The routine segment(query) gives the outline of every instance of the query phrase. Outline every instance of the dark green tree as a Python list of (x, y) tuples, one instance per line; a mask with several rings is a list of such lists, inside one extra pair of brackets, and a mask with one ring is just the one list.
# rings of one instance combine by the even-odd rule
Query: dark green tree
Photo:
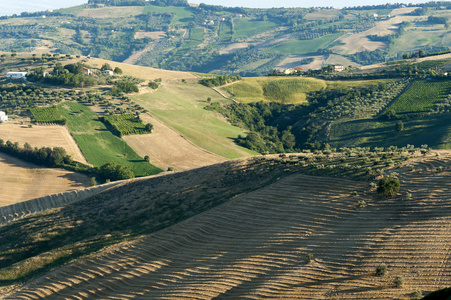
[(385, 177), (380, 180), (379, 183), (377, 190), (378, 194), (387, 197), (391, 197), (395, 196), (398, 192), (400, 188), (400, 183), (398, 178), (392, 177)]

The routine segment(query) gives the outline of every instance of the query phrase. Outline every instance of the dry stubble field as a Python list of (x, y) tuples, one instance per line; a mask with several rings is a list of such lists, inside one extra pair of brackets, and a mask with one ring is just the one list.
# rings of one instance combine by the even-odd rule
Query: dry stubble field
[[(111, 247), (95, 255), (71, 264), (35, 280), (4, 299), (70, 299), (95, 297), (105, 299), (203, 299), (221, 298), (234, 299), (242, 298), (251, 299), (272, 298), (295, 299), (410, 299), (410, 293), (418, 289), (428, 292), (451, 285), (451, 240), (450, 191), (451, 161), (446, 158), (429, 157), (415, 162), (413, 172), (406, 167), (397, 170), (402, 184), (400, 196), (393, 198), (379, 198), (366, 182), (358, 182), (342, 179), (295, 174), (267, 187), (237, 198), (176, 225), (134, 241)], [(388, 264), (388, 276), (375, 277), (375, 267), (381, 263)], [(403, 275), (405, 282), (403, 288), (395, 288), (392, 282), (395, 275)], [(356, 204), (363, 199), (368, 205), (362, 208)], [(313, 254), (313, 260), (308, 262), (305, 256), (309, 253)], [(412, 198), (405, 198), (406, 192), (411, 192)], [(445, 171), (438, 172), (441, 165)], [(359, 196), (352, 196), (355, 190)]]
[(48, 147), (52, 148), (57, 147), (63, 147), (69, 155), (73, 155), (73, 160), (86, 164), (88, 164), (77, 144), (70, 134), (69, 130), (65, 126), (55, 125), (33, 125), (32, 129), (25, 125), (20, 125), (19, 121), (8, 121), (0, 125), (0, 138), (5, 141), (9, 140), (14, 143), (17, 141), (22, 148), (25, 143), (29, 143), (33, 147)]
[(81, 174), (59, 169), (52, 169), (40, 167), (34, 165), (9, 156), (0, 152), (0, 179), (2, 194), (0, 201), (0, 206), (6, 206), (27, 200), (67, 191), (85, 188), (89, 186), (90, 180), (87, 176)]
[(151, 123), (154, 127), (151, 134), (139, 135), (131, 135), (123, 137), (127, 144), (135, 150), (142, 158), (146, 155), (150, 156), (150, 161), (155, 165), (165, 170), (169, 167), (173, 167), (175, 171), (181, 171), (204, 166), (226, 161), (226, 159), (205, 150), (193, 144), (184, 138), (177, 132), (155, 118), (146, 114), (141, 114), (140, 116), (144, 123)]

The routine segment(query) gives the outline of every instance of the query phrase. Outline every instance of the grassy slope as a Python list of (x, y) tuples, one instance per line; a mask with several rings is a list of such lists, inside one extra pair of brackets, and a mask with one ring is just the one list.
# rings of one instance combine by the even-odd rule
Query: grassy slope
[(451, 81), (430, 81), (420, 80), (413, 83), (409, 89), (397, 99), (397, 101), (388, 109), (393, 109), (397, 113), (403, 113), (426, 112), (430, 111), (435, 106), (433, 105), (443, 100), (449, 94), (451, 94)]
[(136, 176), (144, 176), (158, 173), (162, 170), (145, 161), (132, 149), (124, 141), (107, 130), (103, 123), (98, 120), (97, 115), (86, 106), (75, 102), (67, 102), (59, 105), (59, 110), (67, 120), (67, 125), (87, 160), (91, 164), (98, 167), (109, 162), (113, 162), (130, 167)]
[[(253, 77), (249, 78), (245, 78), (244, 81), (222, 88), (230, 93), (239, 101), (245, 103), (263, 101), (272, 101), (274, 100), (286, 103), (301, 103), (305, 101), (306, 94), (307, 92), (319, 90), (326, 87), (326, 83), (322, 80), (311, 78), (287, 77)], [(283, 91), (283, 96), (277, 92)]]
[(180, 133), (186, 138), (198, 146), (211, 152), (224, 157), (232, 159), (249, 155), (255, 155), (256, 153), (247, 149), (235, 145), (232, 140), (240, 134), (243, 134), (243, 130), (233, 126), (221, 119), (214, 113), (202, 109), (207, 104), (206, 99), (210, 96), (213, 101), (228, 101), (211, 89), (194, 83), (170, 82), (172, 83), (164, 83), (156, 92), (132, 96), (133, 100), (150, 111), (150, 113)]
[[(381, 82), (387, 82), (387, 80), (366, 80), (344, 81), (326, 81), (319, 79), (303, 77), (252, 77), (246, 78), (242, 81), (222, 88), (222, 89), (233, 95), (235, 99), (241, 102), (246, 103), (264, 101), (277, 101), (285, 103), (301, 103), (305, 101), (306, 93), (320, 90), (321, 88), (334, 89), (359, 87), (375, 85)], [(274, 86), (271, 92), (269, 86)]]
[(262, 21), (250, 20), (246, 18), (242, 18), (244, 19), (237, 19), (233, 20), (234, 24), (234, 31), (233, 38), (237, 39), (238, 38), (242, 38), (253, 35), (271, 28), (276, 26), (276, 23), (269, 21)]

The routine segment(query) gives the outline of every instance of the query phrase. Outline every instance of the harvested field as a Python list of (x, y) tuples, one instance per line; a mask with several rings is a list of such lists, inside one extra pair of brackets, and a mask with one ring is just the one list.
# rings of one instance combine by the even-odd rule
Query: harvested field
[(171, 81), (185, 79), (197, 79), (198, 77), (188, 72), (173, 71), (133, 65), (125, 63), (114, 62), (107, 60), (96, 58), (91, 58), (88, 60), (88, 64), (96, 68), (101, 68), (105, 63), (109, 63), (113, 68), (117, 67), (121, 68), (125, 75), (129, 75), (140, 78), (146, 80), (152, 80), (160, 78), (164, 81)]
[[(199, 215), (133, 242), (127, 242), (66, 266), (33, 281), (4, 299), (54, 299), (84, 297), (108, 299), (134, 299), (138, 296), (147, 299), (210, 299), (214, 298), (245, 299), (410, 299), (410, 293), (418, 289), (428, 292), (451, 285), (451, 263), (450, 259), (451, 239), (450, 192), (451, 160), (431, 157), (415, 161), (415, 170), (411, 171), (406, 167), (399, 169), (402, 195), (394, 198), (379, 198), (367, 183), (333, 178), (302, 175), (293, 175), (267, 187), (234, 199)], [(388, 267), (388, 275), (375, 277), (375, 267), (384, 262)], [(396, 288), (393, 283), (395, 275), (403, 275), (404, 287)], [(368, 205), (362, 208), (356, 204), (363, 199)], [(412, 193), (412, 198), (404, 198), (406, 192)], [(313, 256), (310, 262), (306, 257), (310, 252)], [(440, 166), (445, 170), (438, 172)]]
[(165, 170), (171, 167), (176, 171), (181, 171), (208, 165), (225, 161), (226, 159), (205, 150), (195, 145), (184, 138), (177, 132), (155, 118), (145, 114), (141, 114), (140, 116), (144, 123), (151, 123), (154, 127), (151, 134), (137, 135), (129, 135), (123, 137), (127, 144), (141, 156), (149, 155), (151, 163)]
[(40, 167), (22, 161), (2, 153), (0, 153), (0, 185), (2, 188), (2, 196), (0, 200), (0, 206), (4, 206), (13, 204), (27, 200), (63, 192), (85, 188), (89, 186), (90, 180), (87, 176), (81, 174), (59, 169), (52, 169)]
[(63, 147), (69, 155), (73, 155), (73, 160), (86, 164), (88, 164), (77, 144), (65, 126), (55, 125), (34, 125), (31, 129), (26, 125), (22, 125), (17, 121), (12, 122), (8, 121), (0, 125), (0, 139), (4, 139), (5, 143), (8, 139), (12, 142), (18, 142), (22, 147), (25, 143), (29, 143), (33, 147), (48, 147), (52, 148), (57, 147)]
[(415, 9), (416, 8), (402, 8), (393, 10), (391, 14), (392, 18), (385, 21), (378, 21), (375, 27), (365, 31), (353, 34), (349, 34), (342, 37), (339, 40), (343, 45), (336, 46), (331, 48), (341, 54), (352, 54), (363, 51), (373, 51), (377, 49), (384, 49), (388, 46), (383, 42), (371, 41), (366, 37), (369, 35), (385, 35), (392, 34), (395, 29), (404, 21), (412, 21), (420, 17), (403, 15), (405, 14)]

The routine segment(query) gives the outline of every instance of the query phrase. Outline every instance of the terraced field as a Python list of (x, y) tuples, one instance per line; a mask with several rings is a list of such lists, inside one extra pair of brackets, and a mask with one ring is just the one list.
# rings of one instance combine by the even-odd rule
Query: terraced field
[[(401, 192), (398, 197), (382, 199), (366, 183), (341, 179), (295, 174), (267, 187), (237, 198), (176, 225), (134, 241), (115, 246), (83, 260), (69, 265), (35, 280), (4, 299), (73, 299), (77, 298), (128, 299), (136, 298), (157, 299), (209, 299), (213, 298), (246, 299), (276, 298), (293, 299), (410, 299), (409, 294), (418, 289), (427, 292), (451, 285), (451, 240), (450, 191), (451, 159), (431, 156), (414, 162), (413, 172), (408, 166), (397, 169), (401, 182)], [(375, 276), (375, 266), (385, 262), (388, 267), (388, 276)], [(395, 288), (392, 282), (395, 275), (403, 275), (405, 283), (402, 288)], [(368, 205), (362, 208), (356, 204), (363, 199)], [(314, 258), (309, 262), (306, 257), (310, 252)], [(412, 193), (412, 198), (405, 198), (406, 192)]]

